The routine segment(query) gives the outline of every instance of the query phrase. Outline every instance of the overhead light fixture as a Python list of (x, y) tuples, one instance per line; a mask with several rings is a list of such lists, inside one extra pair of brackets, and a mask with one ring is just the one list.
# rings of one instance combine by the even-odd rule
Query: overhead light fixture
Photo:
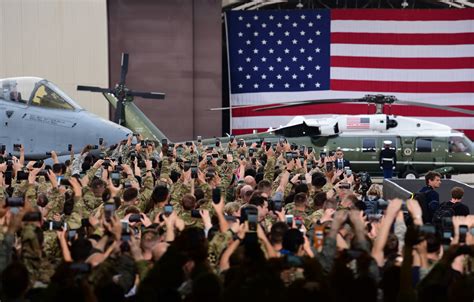
[(299, 9), (301, 9), (305, 6), (301, 3), (301, 0), (299, 0), (299, 3), (295, 6)]
[(409, 5), (407, 1), (405, 0), (401, 3), (402, 8), (404, 9), (408, 7)]

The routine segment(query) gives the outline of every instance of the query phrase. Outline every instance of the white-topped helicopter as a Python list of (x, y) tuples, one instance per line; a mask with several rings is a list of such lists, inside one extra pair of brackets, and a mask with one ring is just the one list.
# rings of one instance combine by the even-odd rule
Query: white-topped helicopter
[[(285, 104), (271, 105), (254, 109), (258, 111), (314, 104), (343, 103), (363, 102), (377, 105), (375, 114), (355, 115), (335, 115), (320, 119), (307, 119), (303, 117), (295, 117), (288, 124), (256, 135), (270, 141), (276, 140), (280, 137), (285, 137), (289, 142), (313, 148), (314, 152), (329, 154), (338, 149), (343, 149), (346, 159), (350, 160), (352, 169), (356, 171), (365, 171), (375, 174), (380, 174), (379, 155), (384, 146), (384, 141), (391, 140), (396, 151), (398, 161), (396, 170), (399, 177), (414, 178), (430, 170), (435, 170), (445, 174), (474, 173), (474, 163), (473, 144), (464, 133), (454, 130), (450, 127), (439, 123), (407, 117), (383, 114), (384, 105), (394, 103), (434, 108), (466, 114), (474, 116), (474, 111), (460, 108), (448, 107), (409, 101), (400, 101), (395, 96), (375, 95), (368, 95), (358, 99), (347, 99), (298, 101)], [(229, 108), (215, 108), (215, 110), (224, 110)], [(251, 107), (255, 106), (240, 106), (238, 108)], [(246, 141), (252, 135), (246, 135)]]

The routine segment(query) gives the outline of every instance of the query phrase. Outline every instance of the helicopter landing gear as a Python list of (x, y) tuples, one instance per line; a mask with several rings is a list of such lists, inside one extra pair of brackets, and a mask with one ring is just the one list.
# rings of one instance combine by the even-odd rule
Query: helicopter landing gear
[(420, 176), (419, 175), (416, 171), (411, 169), (407, 169), (402, 175), (402, 178), (409, 179), (416, 179)]

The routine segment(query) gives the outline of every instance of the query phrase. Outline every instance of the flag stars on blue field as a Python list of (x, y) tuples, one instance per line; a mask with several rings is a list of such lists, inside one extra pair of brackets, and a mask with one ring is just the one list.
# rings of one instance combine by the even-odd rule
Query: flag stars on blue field
[(302, 10), (295, 12), (282, 11), (278, 12), (231, 12), (227, 14), (231, 81), (231, 93), (277, 91), (303, 91), (329, 89), (329, 43), (330, 17), (328, 12)]

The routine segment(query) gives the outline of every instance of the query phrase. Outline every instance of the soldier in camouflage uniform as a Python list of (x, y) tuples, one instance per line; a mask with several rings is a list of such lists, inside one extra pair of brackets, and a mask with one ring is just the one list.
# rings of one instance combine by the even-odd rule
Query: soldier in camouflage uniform
[(284, 207), (287, 208), (287, 212), (286, 210), (287, 215), (293, 215), (295, 218), (298, 217), (301, 219), (307, 229), (310, 227), (311, 223), (311, 219), (310, 217), (311, 211), (307, 209), (307, 197), (305, 193), (299, 193), (295, 195), (294, 200), (291, 207), (289, 203), (288, 205)]
[(92, 212), (103, 203), (102, 196), (105, 190), (105, 183), (100, 179), (96, 178), (91, 181), (90, 186), (84, 186), (82, 194), (85, 207), (85, 212), (84, 214), (88, 216)]
[(21, 234), (21, 259), (30, 274), (32, 283), (34, 284), (38, 282), (45, 284), (49, 283), (51, 277), (54, 273), (54, 270), (52, 266), (44, 257), (42, 251), (42, 240), (43, 235), (41, 229), (33, 223), (28, 223), (24, 225)]
[(119, 208), (115, 211), (115, 214), (121, 219), (123, 219), (126, 211), (129, 206), (136, 206), (138, 203), (138, 190), (135, 188), (127, 188), (124, 192), (123, 194), (122, 203)]
[(193, 196), (195, 195), (187, 194), (182, 198), (180, 205), (176, 205), (175, 210), (177, 214), (184, 222), (186, 227), (190, 227), (194, 226), (198, 227), (203, 228), (203, 224), (202, 219), (196, 218), (191, 216), (191, 211), (196, 209), (197, 203), (196, 198)]
[(145, 214), (147, 214), (151, 221), (155, 221), (156, 217), (160, 215), (164, 210), (164, 206), (168, 203), (169, 199), (169, 191), (167, 187), (168, 186), (161, 185), (157, 185), (154, 189), (149, 202), (146, 207)]

